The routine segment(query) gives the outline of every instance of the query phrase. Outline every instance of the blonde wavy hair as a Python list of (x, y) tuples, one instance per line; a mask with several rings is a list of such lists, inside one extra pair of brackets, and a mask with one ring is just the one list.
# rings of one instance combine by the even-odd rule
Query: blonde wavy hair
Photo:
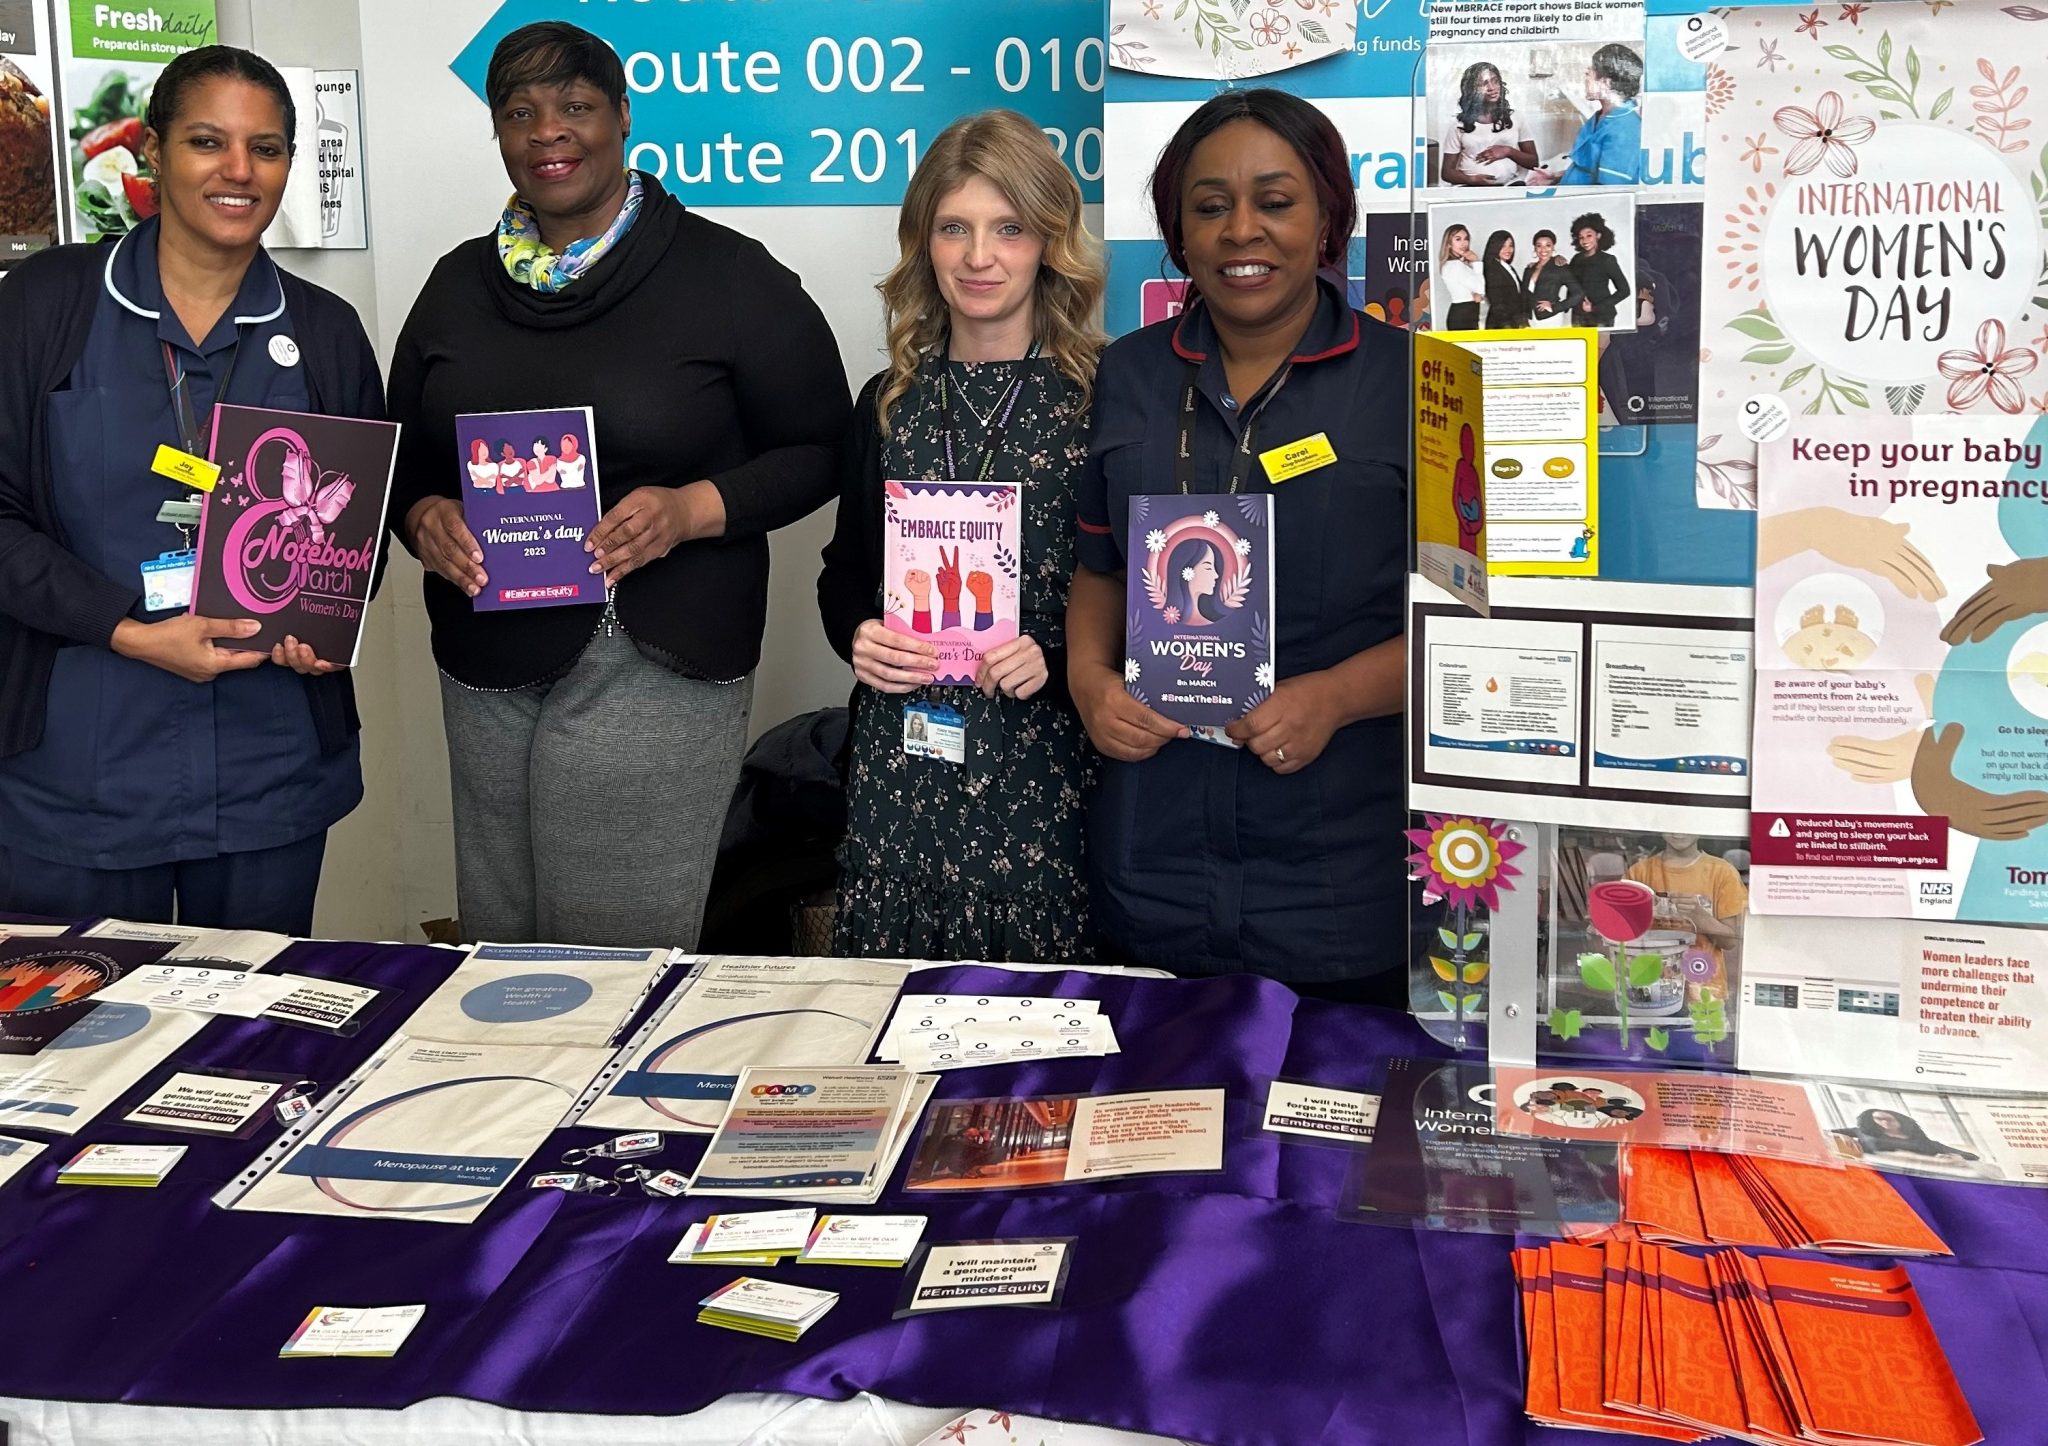
[(937, 135), (910, 181), (898, 216), (899, 262), (877, 287), (884, 301), (890, 369), (877, 403), (881, 433), (888, 436), (890, 411), (909, 391), (920, 363), (944, 350), (950, 331), (950, 313), (934, 274), (928, 247), (941, 202), (974, 176), (986, 179), (1005, 195), (1025, 228), (1046, 243), (1033, 299), (1035, 335), (1060, 372), (1080, 389), (1084, 409), (1091, 393), (1098, 356), (1107, 339), (1098, 321), (1107, 275), (1099, 245), (1082, 224), (1080, 188), (1038, 125), (1014, 110), (996, 109), (961, 118)]

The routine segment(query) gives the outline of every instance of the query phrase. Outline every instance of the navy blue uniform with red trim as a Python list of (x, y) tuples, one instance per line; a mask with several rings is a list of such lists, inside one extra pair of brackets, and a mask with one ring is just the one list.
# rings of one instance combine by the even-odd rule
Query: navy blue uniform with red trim
[[(1281, 777), (1249, 753), (1193, 741), (1176, 741), (1138, 765), (1109, 762), (1089, 820), (1094, 921), (1109, 946), (1132, 959), (1189, 975), (1253, 972), (1296, 984), (1324, 984), (1406, 967), (1401, 735), (1397, 716), (1341, 728), (1313, 766)], [(1260, 410), (1254, 446), (1259, 453), (1325, 432), (1339, 460), (1275, 486), (1255, 461), (1243, 490), (1273, 493), (1278, 678), (1329, 668), (1401, 633), (1407, 549), (1410, 368), (1407, 333), (1363, 317), (1326, 281), (1285, 383)], [(1225, 493), (1245, 408), (1231, 395), (1207, 311), (1197, 302), (1185, 315), (1122, 337), (1105, 351), (1095, 383), (1090, 456), (1079, 483), (1079, 562), (1097, 572), (1122, 575), (1126, 565), (1128, 503), (1135, 494), (1175, 494), (1178, 412), (1190, 362), (1199, 363), (1191, 493)]]

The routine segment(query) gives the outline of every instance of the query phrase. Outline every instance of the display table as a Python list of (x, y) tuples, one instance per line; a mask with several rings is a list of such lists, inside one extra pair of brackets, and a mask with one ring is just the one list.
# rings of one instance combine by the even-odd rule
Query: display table
[[(841, 1291), (841, 1304), (796, 1345), (702, 1327), (692, 1317), (720, 1272), (663, 1263), (686, 1225), (713, 1212), (714, 1200), (562, 1195), (514, 1186), (471, 1226), (224, 1212), (210, 1201), (263, 1143), (201, 1140), (159, 1189), (58, 1187), (55, 1167), (83, 1143), (172, 1138), (104, 1122), (53, 1148), (0, 1193), (0, 1265), (10, 1330), (0, 1361), (0, 1398), (259, 1409), (394, 1408), (451, 1396), (522, 1412), (669, 1418), (754, 1393), (845, 1400), (865, 1393), (918, 1407), (981, 1405), (1205, 1443), (1473, 1446), (1570, 1439), (1526, 1424), (1517, 1362), (1518, 1309), (1505, 1238), (1342, 1223), (1333, 1217), (1350, 1152), (1259, 1133), (1256, 1106), (1275, 1076), (1369, 1089), (1382, 1056), (1443, 1052), (1404, 1016), (1304, 1000), (1266, 980), (1168, 981), (1075, 974), (1018, 975), (976, 965), (919, 973), (921, 990), (1095, 996), (1115, 1022), (1121, 1055), (954, 1072), (941, 1080), (940, 1097), (1224, 1087), (1230, 1097), (1224, 1171), (1005, 1193), (886, 1194), (877, 1209), (928, 1213), (927, 1241), (1056, 1235), (1077, 1237), (1063, 1310), (977, 1309), (893, 1322), (899, 1271), (782, 1265), (775, 1278)], [(1914, 1263), (1914, 1278), (1991, 1443), (2037, 1442), (2048, 1403), (2048, 1194), (2033, 1190), (1898, 1179), (1899, 1186), (1956, 1249), (1955, 1261)], [(181, 1067), (272, 1070), (334, 1084), (358, 1064), (462, 958), (451, 950), (302, 942), (270, 966), (404, 991), (352, 1040), (260, 1022), (217, 1019), (175, 1058)], [(278, 1360), (277, 1350), (311, 1306), (421, 1303), (427, 1317), (391, 1360)], [(594, 1133), (559, 1131), (534, 1161), (542, 1169)], [(673, 1138), (659, 1163), (690, 1169), (702, 1140)]]

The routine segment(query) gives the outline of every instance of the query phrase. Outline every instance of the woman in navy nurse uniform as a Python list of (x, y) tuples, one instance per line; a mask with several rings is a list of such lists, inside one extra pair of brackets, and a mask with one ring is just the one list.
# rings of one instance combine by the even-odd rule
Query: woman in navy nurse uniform
[(214, 403), (380, 418), (381, 378), (358, 317), (342, 299), (284, 273), (260, 246), (289, 176), (296, 114), (276, 69), (250, 52), (216, 45), (185, 53), (166, 68), (153, 89), (143, 141), (158, 187), (127, 194), (140, 222), (113, 244), (60, 247), (29, 258), (0, 285), (0, 497), (0, 910), (309, 932), (326, 831), (361, 800), (358, 723), (348, 674), (292, 639), (265, 655), (219, 645), (258, 630), (254, 620), (189, 616), (182, 600), (151, 611), (142, 569), (169, 554), (174, 588), (187, 531), (159, 510), (198, 494), (152, 469), (160, 445), (205, 455)]
[[(1090, 819), (1091, 894), (1095, 924), (1114, 952), (1185, 976), (1256, 972), (1324, 997), (1401, 1004), (1404, 994), (1406, 942), (1402, 783), (1403, 604), (1407, 533), (1409, 354), (1405, 334), (1356, 313), (1323, 268), (1342, 268), (1357, 209), (1345, 147), (1331, 123), (1309, 103), (1279, 91), (1249, 88), (1220, 95), (1193, 113), (1163, 150), (1152, 178), (1153, 202), (1170, 257), (1188, 276), (1191, 301), (1182, 315), (1116, 340), (1100, 362), (1088, 464), (1080, 479), (1078, 561), (1068, 613), (1070, 692), (1106, 763)], [(1126, 519), (1132, 495), (1178, 493), (1176, 456), (1184, 443), (1192, 457), (1190, 493), (1269, 492), (1274, 498), (1276, 685), (1273, 696), (1226, 730), (1238, 749), (1205, 744), (1131, 697), (1123, 685)], [(1267, 477), (1259, 453), (1324, 434), (1335, 459), (1277, 482)]]

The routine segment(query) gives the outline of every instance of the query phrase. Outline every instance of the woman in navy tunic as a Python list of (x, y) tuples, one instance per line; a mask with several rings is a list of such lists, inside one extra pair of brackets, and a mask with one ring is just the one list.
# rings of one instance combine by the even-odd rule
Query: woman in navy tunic
[[(294, 106), (277, 70), (248, 52), (216, 45), (180, 56), (155, 84), (143, 142), (157, 186), (127, 193), (140, 222), (112, 245), (62, 247), (29, 259), (0, 287), (0, 340), (10, 375), (0, 394), (0, 909), (56, 915), (96, 915), (309, 933), (326, 831), (357, 804), (363, 790), (348, 675), (292, 639), (265, 655), (219, 645), (258, 630), (254, 620), (189, 616), (182, 601), (150, 611), (143, 567), (188, 547), (189, 516), (167, 507), (199, 495), (151, 469), (160, 444), (205, 455), (215, 402), (363, 417), (382, 415), (381, 381), (362, 325), (346, 303), (279, 270), (258, 239), (276, 212), (291, 165)], [(174, 383), (189, 396), (189, 410), (174, 404)]]
[[(1075, 703), (1106, 762), (1090, 820), (1091, 901), (1096, 928), (1118, 954), (1185, 975), (1256, 972), (1326, 996), (1399, 1002), (1406, 961), (1401, 787), (1402, 619), (1407, 529), (1409, 356), (1404, 334), (1355, 312), (1322, 270), (1343, 265), (1357, 211), (1344, 147), (1332, 124), (1307, 101), (1256, 87), (1220, 95), (1190, 117), (1161, 154), (1151, 188), (1168, 255), (1190, 278), (1186, 311), (1112, 343), (1099, 367), (1088, 464), (1080, 482), (1078, 562), (1069, 608), (1069, 679)], [(1124, 686), (1125, 519), (1134, 494), (1272, 493), (1277, 683), (1272, 696), (1226, 730), (1236, 749), (1206, 744), (1133, 698)], [(1335, 459), (1274, 482), (1258, 455), (1322, 434)], [(1176, 460), (1184, 442), (1190, 456), (1183, 488)]]

